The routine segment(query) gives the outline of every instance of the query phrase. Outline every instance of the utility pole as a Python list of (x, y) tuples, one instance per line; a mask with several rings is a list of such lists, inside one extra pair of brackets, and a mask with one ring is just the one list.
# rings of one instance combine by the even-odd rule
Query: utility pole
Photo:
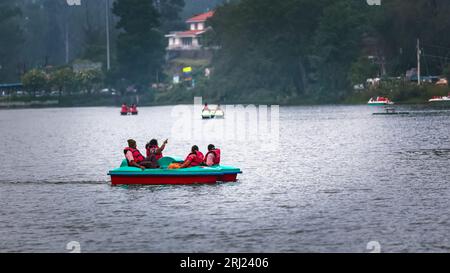
[(65, 27), (65, 63), (68, 64), (69, 64), (69, 55), (70, 51), (69, 42), (69, 28), (68, 23), (66, 20)]
[(110, 49), (110, 23), (109, 12), (110, 14), (109, 0), (105, 0), (105, 9), (106, 15), (105, 13), (106, 19), (106, 31), (107, 49), (107, 70), (109, 71), (111, 68)]
[(418, 81), (418, 85), (421, 85), (421, 54), (420, 43), (420, 39), (417, 39), (417, 71)]
[(70, 60), (70, 55), (69, 36), (69, 29), (70, 11), (70, 7), (75, 6), (81, 6), (81, 0), (66, 0), (66, 2), (69, 7), (69, 9), (66, 9), (65, 33), (65, 60), (66, 64), (68, 64)]

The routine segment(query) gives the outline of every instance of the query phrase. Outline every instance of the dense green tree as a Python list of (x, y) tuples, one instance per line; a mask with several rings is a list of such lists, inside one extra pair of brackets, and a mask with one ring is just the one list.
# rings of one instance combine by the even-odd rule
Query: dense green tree
[[(269, 0), (243, 0), (224, 5), (218, 9), (215, 16), (211, 21), (215, 34), (215, 42), (222, 47), (215, 59), (215, 63), (217, 70), (215, 74), (230, 80), (231, 85), (221, 82), (217, 85), (230, 87), (226, 92), (239, 92), (239, 90), (265, 90), (280, 91), (277, 95), (286, 96), (296, 96), (305, 94), (317, 76), (313, 75), (317, 61), (316, 55), (320, 53), (316, 48), (321, 39), (317, 38), (319, 27), (326, 31), (326, 26), (320, 20), (323, 16), (325, 7), (333, 1), (321, 0), (288, 0), (276, 3)], [(322, 42), (323, 45), (332, 46), (334, 41), (329, 39)], [(216, 81), (222, 81), (216, 77)]]
[(155, 5), (160, 13), (161, 23), (161, 31), (164, 33), (184, 28), (184, 24), (183, 20), (181, 20), (180, 15), (183, 9), (185, 4), (185, 0), (154, 0)]
[(22, 82), (25, 88), (34, 96), (36, 95), (36, 92), (41, 91), (47, 86), (48, 80), (46, 73), (42, 71), (37, 69), (34, 69), (29, 71), (22, 76)]
[(51, 73), (50, 78), (50, 85), (58, 91), (61, 97), (63, 93), (65, 93), (69, 95), (75, 90), (80, 81), (71, 68), (61, 68)]
[(77, 80), (79, 84), (79, 89), (81, 89), (80, 91), (86, 92), (87, 94), (91, 94), (93, 90), (101, 88), (101, 84), (103, 81), (104, 77), (103, 73), (99, 70), (90, 70), (82, 72), (76, 74)]
[(450, 36), (445, 34), (450, 32), (450, 22), (449, 18), (450, 10), (450, 1), (444, 0), (417, 0), (413, 1), (405, 0), (392, 0), (383, 2), (380, 7), (376, 9), (377, 13), (371, 22), (378, 32), (382, 47), (387, 58), (389, 67), (391, 73), (399, 74), (403, 74), (406, 70), (416, 66), (416, 44), (418, 37), (421, 41), (424, 56), (424, 73), (439, 74), (449, 61), (450, 45)]
[(0, 3), (0, 83), (3, 82), (15, 81), (19, 78), (18, 71), (18, 66), (20, 63), (20, 48), (23, 41), (22, 32), (18, 19), (21, 15), (21, 10), (15, 6), (13, 0), (2, 0)]
[(118, 0), (114, 3), (113, 10), (114, 14), (120, 18), (116, 27), (122, 31), (119, 36), (117, 42), (117, 58), (120, 74), (131, 83), (146, 86), (151, 82), (156, 80), (157, 74), (161, 71), (161, 67), (164, 59), (164, 43), (163, 34), (157, 29), (160, 25), (160, 16), (154, 5), (152, 0)]

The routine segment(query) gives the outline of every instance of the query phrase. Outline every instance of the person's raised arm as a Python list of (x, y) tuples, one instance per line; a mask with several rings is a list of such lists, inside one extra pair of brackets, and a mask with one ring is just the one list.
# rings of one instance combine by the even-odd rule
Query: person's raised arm
[(168, 142), (168, 139), (166, 139), (163, 143), (161, 147), (158, 149), (157, 149), (156, 153), (159, 154), (161, 154), (164, 150)]

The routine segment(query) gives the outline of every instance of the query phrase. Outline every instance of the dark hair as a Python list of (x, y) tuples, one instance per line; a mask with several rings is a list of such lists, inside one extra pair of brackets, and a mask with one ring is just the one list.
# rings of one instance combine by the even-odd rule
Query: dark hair
[(215, 146), (213, 144), (209, 144), (211, 145), (208, 145), (208, 150), (210, 151), (215, 149)]
[(191, 150), (193, 153), (197, 151), (199, 151), (199, 149), (197, 145), (193, 145), (195, 146), (192, 146)]
[(136, 141), (132, 139), (130, 139), (126, 142), (128, 142), (129, 147), (136, 145)]
[(158, 146), (158, 141), (156, 139), (152, 139), (151, 141), (146, 144), (146, 149), (148, 149), (152, 146)]

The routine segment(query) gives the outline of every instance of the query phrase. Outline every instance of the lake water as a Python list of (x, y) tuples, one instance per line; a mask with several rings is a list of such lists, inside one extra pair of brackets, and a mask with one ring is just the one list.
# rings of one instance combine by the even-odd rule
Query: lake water
[[(382, 109), (365, 106), (316, 106), (312, 107), (281, 107), (279, 111), (279, 143), (230, 139), (214, 136), (210, 139), (172, 140), (175, 119), (171, 115), (172, 107), (158, 107), (140, 108), (140, 116), (120, 117), (118, 108), (29, 109), (0, 111), (0, 252), (67, 252), (66, 245), (73, 240), (80, 243), (82, 252), (368, 252), (367, 243), (377, 241), (383, 252), (450, 252), (450, 110), (414, 106), (403, 107), (412, 113), (407, 116), (373, 116), (372, 113)], [(165, 155), (185, 156), (194, 143), (203, 149), (211, 142), (222, 148), (223, 164), (240, 167), (243, 171), (238, 183), (192, 186), (111, 187), (107, 171), (120, 165), (127, 138), (135, 138), (140, 148), (153, 137), (160, 139), (170, 138)], [(221, 121), (198, 121), (212, 123)]]

